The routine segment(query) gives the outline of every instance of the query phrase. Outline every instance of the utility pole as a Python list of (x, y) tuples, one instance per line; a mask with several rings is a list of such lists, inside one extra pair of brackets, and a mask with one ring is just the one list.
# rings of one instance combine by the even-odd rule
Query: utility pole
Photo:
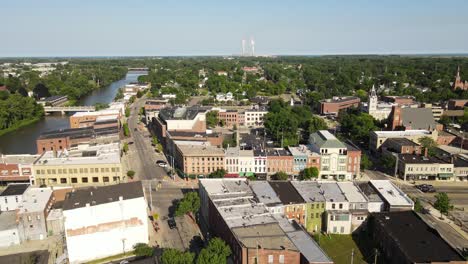
[(354, 258), (354, 249), (353, 247), (351, 254), (351, 262), (349, 263), (353, 264)]
[(153, 207), (152, 195), (151, 184), (151, 179), (149, 182), (149, 187), (148, 185), (149, 189), (150, 205), (150, 211), (152, 211)]
[(374, 264), (377, 264), (377, 261), (378, 251), (376, 248), (375, 251), (374, 256), (375, 254), (374, 259)]

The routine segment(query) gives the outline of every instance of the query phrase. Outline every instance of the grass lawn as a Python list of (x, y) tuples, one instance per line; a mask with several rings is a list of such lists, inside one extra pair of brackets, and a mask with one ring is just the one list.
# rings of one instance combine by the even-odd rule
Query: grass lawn
[(97, 259), (86, 263), (89, 264), (96, 264), (107, 263), (113, 261), (124, 259), (135, 255), (133, 251), (129, 252), (123, 253), (117, 255), (111, 256), (105, 258)]
[(352, 249), (354, 249), (354, 264), (363, 263), (367, 263), (363, 258), (363, 256), (358, 247), (354, 241), (351, 235), (338, 235), (334, 234), (332, 235), (320, 235), (320, 239), (317, 234), (314, 238), (319, 243), (321, 247), (334, 262), (336, 264), (347, 264), (351, 262), (351, 257)]

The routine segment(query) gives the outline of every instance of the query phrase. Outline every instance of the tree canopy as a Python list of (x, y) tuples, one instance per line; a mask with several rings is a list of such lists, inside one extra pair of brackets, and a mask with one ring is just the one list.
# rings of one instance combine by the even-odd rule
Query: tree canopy
[(227, 264), (227, 258), (231, 253), (231, 249), (222, 239), (218, 238), (212, 238), (209, 242), (206, 248), (203, 248), (197, 258), (196, 264)]
[(194, 264), (195, 254), (190, 252), (183, 252), (177, 249), (173, 248), (168, 248), (163, 251), (162, 255), (161, 260), (163, 264)]
[(200, 207), (200, 198), (197, 192), (190, 192), (185, 194), (183, 198), (178, 202), (175, 214), (177, 215), (175, 216), (180, 216), (184, 215), (188, 213), (197, 213)]
[(287, 180), (289, 179), (289, 175), (286, 173), (282, 171), (280, 171), (271, 176), (272, 179), (275, 180)]
[(310, 167), (306, 168), (300, 172), (299, 176), (301, 180), (310, 180), (314, 178), (318, 178), (319, 174), (319, 172), (318, 168), (314, 167)]
[(217, 170), (213, 172), (208, 175), (208, 178), (224, 178), (224, 177), (227, 173), (225, 169), (217, 169)]
[(441, 214), (448, 214), (448, 212), (452, 207), (450, 200), (447, 194), (448, 193), (442, 192), (441, 193), (437, 193), (435, 196), (436, 200), (434, 204), (434, 208), (435, 208), (441, 212)]

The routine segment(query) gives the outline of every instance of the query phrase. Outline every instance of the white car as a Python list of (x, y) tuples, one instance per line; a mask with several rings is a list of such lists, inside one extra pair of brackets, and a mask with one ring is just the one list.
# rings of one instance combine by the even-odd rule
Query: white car
[(161, 167), (167, 167), (167, 163), (164, 161), (160, 160), (156, 162), (157, 165)]

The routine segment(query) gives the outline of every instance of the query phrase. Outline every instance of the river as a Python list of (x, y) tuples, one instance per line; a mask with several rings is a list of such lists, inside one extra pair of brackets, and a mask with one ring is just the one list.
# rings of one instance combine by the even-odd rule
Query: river
[[(4, 135), (0, 136), (0, 153), (5, 154), (33, 154), (37, 152), (36, 143), (36, 139), (44, 132), (53, 130), (69, 128), (69, 115), (50, 115), (33, 124), (28, 125)], [(108, 86), (94, 91), (90, 94), (80, 100), (80, 105), (93, 105), (99, 102), (104, 103), (108, 103), (112, 102), (119, 88), (120, 88), (126, 84), (137, 81), (138, 76), (144, 74), (143, 72), (133, 72), (127, 74), (125, 78), (121, 80), (112, 83)]]

